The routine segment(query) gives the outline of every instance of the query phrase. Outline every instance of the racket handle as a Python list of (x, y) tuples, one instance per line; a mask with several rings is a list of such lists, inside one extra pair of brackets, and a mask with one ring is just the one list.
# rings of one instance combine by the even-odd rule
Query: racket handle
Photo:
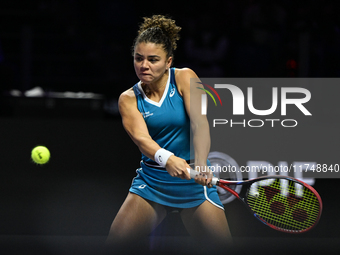
[[(191, 178), (194, 179), (199, 172), (198, 172), (193, 169), (187, 168), (187, 170), (189, 173)], [(217, 177), (213, 177), (211, 183), (212, 185), (216, 185), (219, 179)]]
[(213, 185), (217, 185), (217, 184), (219, 180), (217, 177), (213, 177), (211, 183)]
[(187, 168), (187, 170), (189, 173), (191, 179), (194, 179), (199, 172), (198, 172), (193, 169)]

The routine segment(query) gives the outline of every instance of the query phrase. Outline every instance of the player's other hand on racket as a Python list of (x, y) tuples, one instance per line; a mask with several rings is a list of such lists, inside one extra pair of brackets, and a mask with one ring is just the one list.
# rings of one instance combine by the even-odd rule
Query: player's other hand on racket
[(197, 170), (197, 173), (195, 177), (195, 182), (204, 186), (206, 186), (209, 188), (211, 188), (213, 185), (211, 183), (213, 175), (212, 171), (205, 165), (197, 166), (196, 164), (195, 169), (196, 172)]
[(185, 169), (190, 168), (190, 167), (184, 159), (171, 155), (173, 156), (170, 156), (166, 164), (166, 169), (171, 176), (189, 180), (190, 178), (190, 176), (187, 170)]

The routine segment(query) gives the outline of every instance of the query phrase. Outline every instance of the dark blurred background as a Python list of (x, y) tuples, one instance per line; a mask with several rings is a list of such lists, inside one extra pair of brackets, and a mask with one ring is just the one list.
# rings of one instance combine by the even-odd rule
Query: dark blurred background
[(280, 0), (276, 1), (262, 0), (230, 0), (205, 3), (198, 3), (194, 1), (186, 1), (184, 5), (174, 2), (170, 4), (157, 1), (110, 1), (106, 0), (92, 1), (60, 0), (42, 1), (44, 0), (22, 1), (14, 0), (1, 3), (0, 53), (1, 73), (1, 86), (3, 90), (17, 89), (23, 91), (39, 86), (48, 91), (79, 91), (100, 93), (112, 97), (117, 97), (121, 91), (128, 87), (136, 81), (132, 65), (131, 48), (138, 26), (144, 16), (155, 14), (167, 14), (174, 18), (183, 29), (173, 64), (177, 67), (191, 67), (202, 77), (339, 77), (339, 46), (340, 35), (339, 20), (339, 2), (329, 0)]
[[(190, 67), (201, 77), (315, 77), (320, 78), (340, 76), (340, 41), (339, 2), (327, 0), (280, 0), (276, 1), (262, 0), (186, 1), (121, 1), (39, 0), (23, 1), (13, 0), (0, 3), (0, 138), (1, 170), (0, 253), (17, 254), (38, 249), (45, 254), (76, 254), (75, 246), (82, 246), (81, 254), (85, 254), (105, 239), (112, 221), (124, 199), (139, 163), (140, 153), (122, 128), (117, 108), (118, 95), (138, 81), (134, 73), (132, 62), (131, 47), (142, 17), (157, 14), (168, 14), (183, 28), (174, 61), (174, 67)], [(338, 184), (338, 180), (317, 180), (315, 187), (324, 199), (325, 206), (324, 217), (315, 231), (298, 238), (276, 233), (257, 222), (236, 202), (231, 202), (227, 211), (233, 235), (249, 247), (257, 247), (264, 242), (271, 243), (271, 252), (284, 243), (307, 248), (311, 251), (334, 251), (335, 240), (340, 238), (339, 232), (333, 225), (339, 222), (336, 215), (339, 208), (329, 195)], [(187, 240), (188, 236), (177, 215), (171, 215), (152, 235), (162, 240), (152, 246), (154, 252), (180, 249), (179, 240)], [(51, 152), (51, 161), (45, 166), (34, 165), (30, 159), (30, 152), (33, 147), (40, 144), (47, 146)], [(254, 148), (242, 148), (242, 160), (251, 159)]]

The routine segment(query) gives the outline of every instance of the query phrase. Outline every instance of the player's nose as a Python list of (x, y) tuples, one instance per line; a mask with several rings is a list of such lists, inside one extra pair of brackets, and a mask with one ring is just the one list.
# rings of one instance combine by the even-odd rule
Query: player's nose
[(147, 60), (143, 60), (141, 63), (141, 67), (144, 69), (148, 69), (148, 61)]

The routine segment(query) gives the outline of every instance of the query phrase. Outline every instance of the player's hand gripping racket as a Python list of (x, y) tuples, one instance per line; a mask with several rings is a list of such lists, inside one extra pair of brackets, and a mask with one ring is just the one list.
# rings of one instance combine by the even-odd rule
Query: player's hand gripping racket
[[(211, 184), (221, 187), (234, 195), (248, 207), (255, 217), (268, 226), (276, 230), (288, 233), (302, 233), (308, 231), (316, 225), (321, 215), (322, 209), (322, 201), (316, 190), (309, 185), (296, 179), (285, 176), (265, 176), (254, 179), (242, 181), (228, 181), (213, 177)], [(242, 185), (243, 187), (240, 194), (229, 187), (231, 185)], [(191, 178), (195, 178), (198, 172), (188, 168)]]

